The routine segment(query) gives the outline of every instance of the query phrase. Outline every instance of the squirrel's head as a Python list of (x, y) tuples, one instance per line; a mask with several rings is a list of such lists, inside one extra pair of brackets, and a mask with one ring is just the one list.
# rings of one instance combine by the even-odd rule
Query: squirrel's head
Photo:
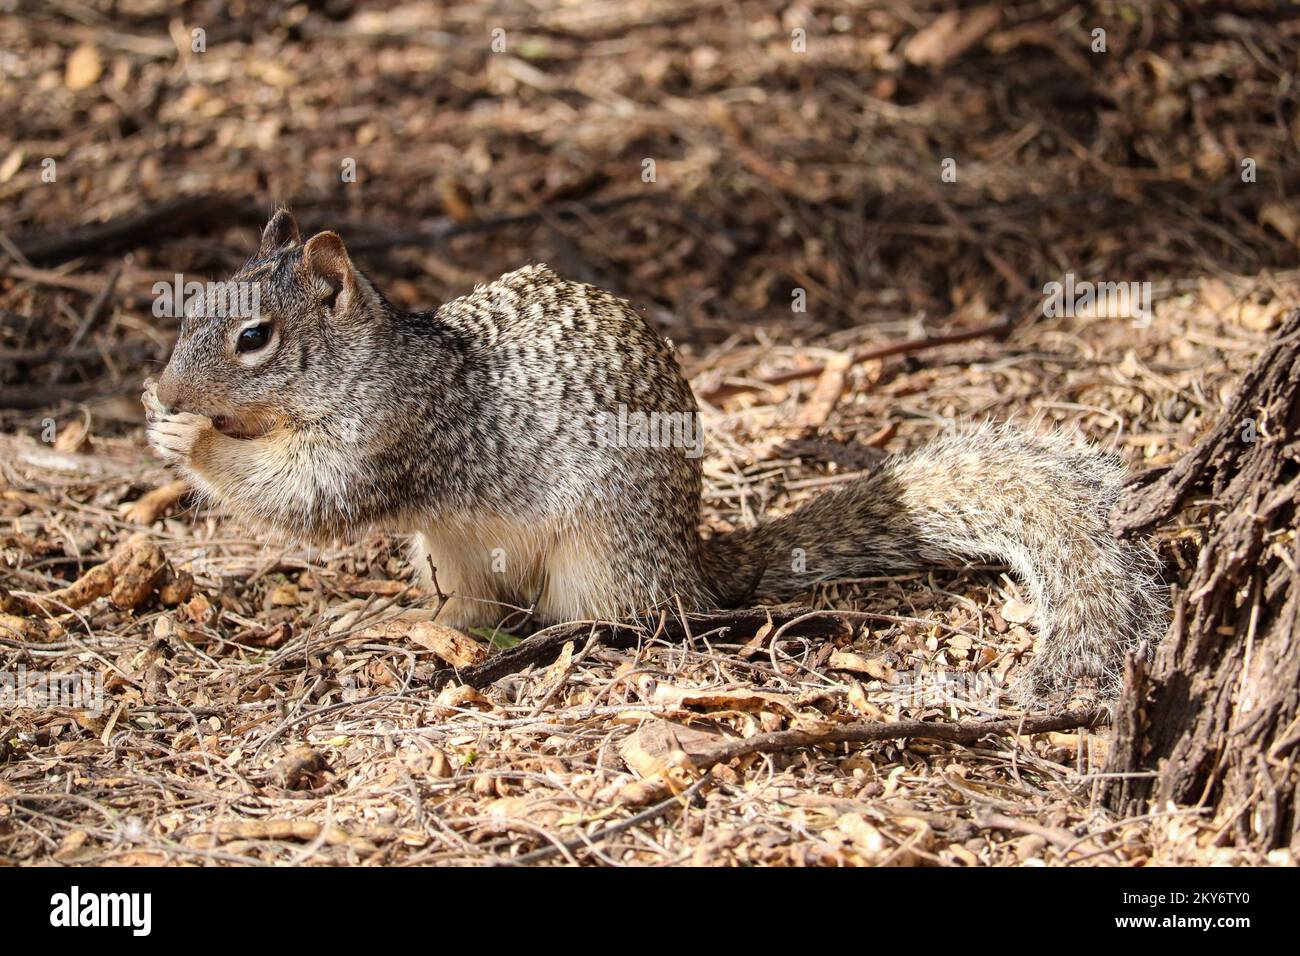
[(346, 400), (348, 382), (363, 379), (365, 342), (387, 315), (388, 305), (368, 279), (355, 269), (338, 234), (324, 231), (302, 243), (294, 218), (284, 209), (276, 212), (263, 231), (258, 253), (226, 283), (208, 283), (200, 296), (184, 292), (186, 306), (176, 347), (158, 382), (158, 399), (172, 411), (206, 415), (222, 431), (245, 438), (265, 433), (286, 420), (312, 420), (330, 413), (333, 402)]

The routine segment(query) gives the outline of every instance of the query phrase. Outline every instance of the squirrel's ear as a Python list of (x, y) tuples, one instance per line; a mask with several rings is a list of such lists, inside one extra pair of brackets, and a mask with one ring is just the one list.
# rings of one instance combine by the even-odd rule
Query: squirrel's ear
[(355, 271), (342, 240), (335, 232), (327, 231), (318, 234), (309, 239), (303, 248), (302, 267), (308, 278), (320, 289), (325, 306), (332, 312), (341, 312), (357, 294), (357, 281)]
[(265, 258), (288, 244), (299, 240), (299, 230), (296, 222), (288, 210), (282, 208), (277, 210), (271, 219), (263, 230), (257, 258)]

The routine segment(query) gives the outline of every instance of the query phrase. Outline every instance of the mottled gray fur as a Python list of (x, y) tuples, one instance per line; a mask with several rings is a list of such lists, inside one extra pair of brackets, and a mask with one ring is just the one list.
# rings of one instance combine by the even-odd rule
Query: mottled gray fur
[(669, 346), (627, 303), (593, 287), (563, 280), (542, 265), (527, 266), (427, 314), (396, 310), (350, 262), (337, 236), (326, 232), (303, 244), (291, 218), (282, 211), (268, 224), (258, 255), (233, 279), (260, 283), (261, 312), (273, 338), (250, 356), (234, 349), (244, 319), (189, 316), (156, 392), (147, 392), (151, 445), (230, 511), (302, 539), (349, 538), (373, 526), (410, 532), (418, 571), (455, 597), (443, 619), (461, 626), (493, 623), (506, 605), (535, 607), (538, 619), (624, 618), (657, 606), (707, 608), (756, 597), (787, 599), (821, 581), (972, 559), (1005, 560), (1026, 586), (1038, 610), (1039, 647), (1025, 691), (1026, 698), (1067, 689), (1085, 675), (1115, 691), (1124, 652), (1163, 633), (1166, 600), (1149, 547), (1113, 539), (1106, 522), (1125, 472), (1120, 462), (1063, 436), (989, 424), (966, 426), (777, 521), (701, 539), (701, 461), (677, 447), (612, 447), (596, 438), (598, 417), (619, 411), (694, 412), (697, 404)]

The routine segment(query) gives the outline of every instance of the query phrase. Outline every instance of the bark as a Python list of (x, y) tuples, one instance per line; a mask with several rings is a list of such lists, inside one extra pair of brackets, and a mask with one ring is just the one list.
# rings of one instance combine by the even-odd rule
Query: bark
[(1206, 533), (1192, 577), (1176, 596), (1174, 622), (1151, 664), (1131, 659), (1119, 708), (1107, 772), (1132, 775), (1111, 779), (1106, 796), (1109, 806), (1124, 814), (1140, 814), (1172, 804), (1211, 807), (1220, 843), (1264, 850), (1285, 847), (1300, 853), (1300, 825), (1297, 818), (1297, 747), (1300, 743), (1300, 478), (1300, 313), (1297, 309), (1245, 377), (1225, 416), (1193, 450), (1169, 469), (1142, 476), (1114, 517), (1120, 533), (1143, 532), (1188, 506), (1208, 508)]

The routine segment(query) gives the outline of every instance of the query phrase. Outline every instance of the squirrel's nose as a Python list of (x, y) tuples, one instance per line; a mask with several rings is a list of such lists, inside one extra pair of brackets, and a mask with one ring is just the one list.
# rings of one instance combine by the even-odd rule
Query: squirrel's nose
[(169, 368), (160, 376), (157, 387), (157, 398), (171, 412), (179, 412), (184, 411), (182, 404), (180, 385), (176, 378), (172, 375)]

